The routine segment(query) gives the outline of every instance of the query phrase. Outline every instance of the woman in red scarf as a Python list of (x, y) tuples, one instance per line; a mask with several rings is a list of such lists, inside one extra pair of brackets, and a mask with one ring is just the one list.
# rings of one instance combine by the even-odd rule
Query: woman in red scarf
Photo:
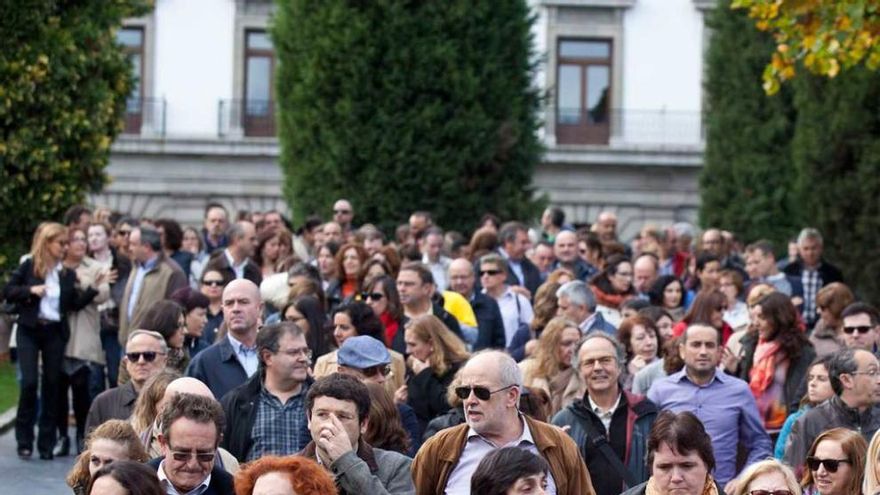
[(383, 324), (385, 331), (385, 342), (387, 347), (403, 354), (407, 348), (403, 336), (403, 308), (396, 287), (395, 280), (390, 276), (386, 275), (368, 279), (364, 288), (363, 298)]
[(799, 399), (804, 395), (806, 374), (816, 354), (805, 334), (803, 325), (789, 297), (784, 294), (776, 292), (763, 297), (754, 308), (752, 326), (742, 341), (743, 355), (738, 375), (749, 383), (768, 432), (773, 433), (781, 428), (789, 412), (796, 410)]
[(613, 255), (607, 259), (603, 270), (591, 279), (590, 286), (596, 298), (597, 310), (602, 313), (606, 320), (616, 327), (621, 323), (620, 308), (623, 303), (635, 297), (636, 292), (633, 286), (633, 267), (629, 258), (621, 255)]

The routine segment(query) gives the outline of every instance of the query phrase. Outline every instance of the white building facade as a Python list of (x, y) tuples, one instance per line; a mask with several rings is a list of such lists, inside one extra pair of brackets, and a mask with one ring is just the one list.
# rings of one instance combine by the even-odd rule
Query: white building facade
[[(548, 102), (542, 113), (542, 137), (548, 150), (533, 179), (538, 190), (567, 212), (569, 222), (592, 222), (601, 209), (618, 212), (622, 237), (633, 235), (642, 224), (694, 220), (698, 203), (697, 177), (703, 160), (703, 61), (707, 38), (704, 19), (712, 0), (530, 0), (538, 17), (533, 36), (542, 64), (535, 83), (547, 91)], [(157, 0), (151, 15), (127, 21), (118, 36), (131, 55), (140, 82), (129, 102), (125, 133), (113, 144), (109, 172), (112, 181), (92, 202), (141, 216), (172, 216), (192, 225), (200, 222), (205, 203), (219, 200), (231, 210), (289, 210), (282, 197), (279, 147), (275, 134), (272, 78), (275, 64), (271, 42), (266, 32), (272, 9), (270, 0)]]

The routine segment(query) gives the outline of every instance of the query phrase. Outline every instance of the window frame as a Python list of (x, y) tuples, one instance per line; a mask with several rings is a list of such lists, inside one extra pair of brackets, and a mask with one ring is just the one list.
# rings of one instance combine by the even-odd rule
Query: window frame
[[(554, 122), (557, 144), (608, 144), (610, 140), (614, 81), (614, 56), (615, 44), (613, 38), (595, 37), (559, 36), (556, 40), (556, 50), (557, 54), (555, 72), (557, 92)], [(580, 78), (578, 120), (576, 124), (563, 123), (560, 118), (561, 112), (559, 105), (559, 88), (561, 80), (561, 73), (563, 66), (575, 66), (579, 68)], [(588, 85), (587, 72), (590, 67), (605, 67), (608, 73), (607, 94), (605, 105), (606, 118), (604, 122), (598, 123), (590, 123), (586, 117), (590, 110), (587, 106)], [(562, 55), (562, 45), (568, 42), (593, 42), (604, 43), (607, 47), (608, 56), (604, 58), (592, 57), (575, 57)]]

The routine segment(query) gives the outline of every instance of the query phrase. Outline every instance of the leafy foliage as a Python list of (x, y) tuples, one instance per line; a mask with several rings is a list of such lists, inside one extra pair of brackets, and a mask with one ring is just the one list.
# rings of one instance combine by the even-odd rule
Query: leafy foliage
[(530, 218), (537, 210), (530, 178), (542, 151), (536, 134), (539, 93), (534, 87), (529, 14), (526, 0), (417, 2), (401, 0), (378, 0), (367, 2), (329, 0), (318, 5), (304, 0), (278, 1), (272, 35), (279, 63), (276, 78), (282, 165), (286, 178), (285, 193), (298, 220), (310, 213), (326, 213), (335, 198), (348, 197), (363, 218), (384, 219), (380, 227), (387, 231), (414, 209), (428, 209), (443, 227), (465, 230), (472, 228), (472, 219), (489, 210), (507, 218)]
[(785, 90), (776, 97), (768, 97), (760, 87), (760, 75), (773, 43), (769, 35), (759, 32), (744, 13), (726, 8), (731, 0), (723, 0), (708, 21), (714, 32), (707, 56), (707, 143), (704, 165), (700, 178), (701, 190), (700, 223), (707, 227), (718, 227), (734, 231), (744, 240), (771, 239), (777, 247), (785, 246), (786, 240), (800, 228), (802, 216), (796, 187), (797, 175), (790, 154), (795, 119), (791, 91)]
[(133, 82), (129, 63), (115, 40), (115, 30), (125, 17), (143, 14), (151, 6), (146, 0), (91, 0), (87, 1), (37, 0), (26, 2), (0, 0), (0, 110), (0, 211), (0, 264), (14, 262), (27, 248), (31, 234), (41, 220), (56, 219), (70, 206), (84, 201), (86, 193), (100, 190), (107, 180), (103, 173), (112, 140), (121, 129), (126, 97)]
[(843, 69), (853, 67), (863, 62), (869, 69), (876, 70), (880, 65), (880, 0), (734, 0), (733, 8), (747, 9), (759, 29), (771, 32), (776, 42), (775, 50), (764, 72), (764, 87), (768, 94), (775, 94), (779, 89), (781, 83), (794, 77), (796, 64), (800, 62), (811, 72), (833, 78)]

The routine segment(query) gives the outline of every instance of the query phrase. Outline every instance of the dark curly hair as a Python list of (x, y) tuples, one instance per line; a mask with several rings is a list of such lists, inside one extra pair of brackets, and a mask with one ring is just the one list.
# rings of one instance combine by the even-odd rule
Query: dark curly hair
[(381, 321), (374, 313), (372, 309), (366, 303), (358, 301), (342, 304), (335, 309), (333, 316), (339, 313), (344, 313), (350, 317), (352, 326), (356, 329), (358, 335), (364, 335), (372, 337), (382, 342), (385, 342), (384, 327)]
[(778, 292), (774, 292), (765, 296), (757, 302), (764, 319), (768, 320), (772, 328), (772, 332), (769, 340), (779, 341), (780, 349), (788, 359), (792, 360), (799, 356), (802, 348), (809, 345), (808, 340), (801, 328), (801, 323), (796, 309), (787, 295)]

